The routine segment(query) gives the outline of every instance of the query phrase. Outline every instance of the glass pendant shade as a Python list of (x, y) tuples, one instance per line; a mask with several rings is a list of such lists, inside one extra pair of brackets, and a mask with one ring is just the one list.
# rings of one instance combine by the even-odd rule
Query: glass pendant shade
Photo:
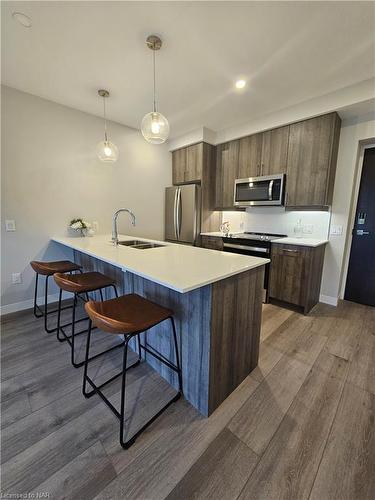
[(169, 135), (169, 125), (168, 120), (160, 113), (155, 111), (145, 115), (141, 123), (141, 131), (144, 138), (149, 142), (153, 144), (160, 144), (164, 143), (167, 139)]
[(105, 140), (98, 143), (97, 146), (96, 150), (98, 158), (102, 161), (108, 163), (112, 163), (116, 162), (119, 156), (119, 154), (118, 149), (116, 145), (107, 140)]

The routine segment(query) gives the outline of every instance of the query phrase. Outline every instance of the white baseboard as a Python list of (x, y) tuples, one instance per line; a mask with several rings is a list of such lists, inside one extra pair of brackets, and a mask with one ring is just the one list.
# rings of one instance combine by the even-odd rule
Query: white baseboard
[[(33, 299), (29, 299), (24, 301), (5, 305), (0, 306), (0, 316), (32, 308), (34, 301)], [(47, 302), (50, 303), (57, 302), (59, 298), (59, 294), (52, 294), (47, 296)], [(71, 297), (71, 294), (66, 294), (68, 293), (63, 292), (62, 298), (64, 300)], [(38, 297), (38, 305), (44, 304), (44, 297)]]
[(319, 301), (323, 303), (328, 304), (333, 306), (337, 306), (338, 304), (338, 298), (321, 294), (319, 297)]

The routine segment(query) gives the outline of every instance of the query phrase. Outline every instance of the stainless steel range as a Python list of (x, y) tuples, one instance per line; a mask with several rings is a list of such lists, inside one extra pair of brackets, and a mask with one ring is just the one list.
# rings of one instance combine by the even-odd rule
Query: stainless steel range
[[(223, 238), (224, 247), (223, 250), (227, 252), (237, 253), (247, 255), (271, 259), (271, 242), (284, 237), (287, 235), (268, 233), (245, 232), (243, 233), (235, 233)], [(264, 288), (264, 302), (268, 301), (269, 269), (270, 267), (268, 263), (265, 267)]]

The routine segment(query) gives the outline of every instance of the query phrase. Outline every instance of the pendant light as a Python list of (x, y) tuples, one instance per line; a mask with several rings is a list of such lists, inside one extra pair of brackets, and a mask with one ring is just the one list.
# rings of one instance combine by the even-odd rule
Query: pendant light
[(109, 91), (102, 89), (98, 90), (98, 95), (103, 98), (103, 106), (104, 128), (104, 141), (99, 142), (96, 149), (98, 158), (102, 161), (108, 163), (113, 163), (117, 161), (119, 154), (117, 146), (108, 140), (107, 132), (106, 111), (106, 106), (105, 102), (109, 95)]
[(153, 52), (153, 111), (145, 115), (142, 120), (141, 127), (141, 131), (144, 138), (149, 142), (153, 144), (161, 144), (165, 142), (169, 135), (169, 124), (167, 119), (162, 114), (157, 111), (156, 104), (156, 81), (155, 58), (155, 54), (162, 46), (162, 40), (156, 35), (150, 35), (146, 40), (146, 44)]

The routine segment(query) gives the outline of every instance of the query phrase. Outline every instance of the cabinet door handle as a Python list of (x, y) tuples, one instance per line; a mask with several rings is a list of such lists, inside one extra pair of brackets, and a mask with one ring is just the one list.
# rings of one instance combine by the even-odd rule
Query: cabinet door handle
[(283, 252), (286, 252), (296, 254), (300, 252), (298, 250), (290, 249), (282, 249)]
[(262, 162), (261, 165), (261, 175), (263, 175), (264, 164)]

